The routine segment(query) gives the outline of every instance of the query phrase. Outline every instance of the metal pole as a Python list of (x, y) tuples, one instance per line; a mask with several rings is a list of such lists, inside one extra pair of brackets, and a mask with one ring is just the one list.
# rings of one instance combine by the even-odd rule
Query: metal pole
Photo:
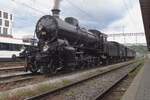
[(123, 32), (124, 40), (124, 44), (126, 44), (125, 32), (124, 31), (125, 26), (123, 25), (122, 29), (123, 27)]
[(136, 40), (136, 46), (137, 44), (137, 34), (135, 32)]

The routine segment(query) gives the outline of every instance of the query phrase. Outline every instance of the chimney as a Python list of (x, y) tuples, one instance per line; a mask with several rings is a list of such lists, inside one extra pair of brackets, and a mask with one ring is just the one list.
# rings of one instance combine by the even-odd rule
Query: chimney
[(52, 9), (52, 12), (53, 16), (59, 18), (59, 16), (60, 10), (58, 9), (54, 9), (56, 8)]

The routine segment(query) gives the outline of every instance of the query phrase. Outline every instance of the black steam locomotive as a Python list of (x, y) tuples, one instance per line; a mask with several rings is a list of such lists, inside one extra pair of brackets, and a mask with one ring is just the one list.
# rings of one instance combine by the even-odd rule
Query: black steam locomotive
[(92, 67), (96, 66), (100, 64), (106, 64), (115, 63), (128, 60), (134, 58), (135, 56), (135, 51), (132, 50), (123, 45), (120, 44), (116, 42), (111, 41), (107, 41), (107, 35), (104, 34), (99, 31), (94, 29), (88, 30), (84, 29), (86, 28), (80, 28), (78, 20), (72, 17), (65, 18), (65, 20), (60, 19), (59, 16), (59, 11), (61, 10), (55, 9), (51, 11), (53, 11), (53, 16), (49, 15), (46, 15), (41, 18), (37, 23), (35, 32), (38, 39), (38, 46), (30, 49), (26, 51), (26, 58), (25, 56), (26, 64), (26, 70), (30, 70), (31, 72), (36, 73), (39, 69), (41, 73), (49, 72), (51, 73), (55, 73), (59, 70), (68, 69), (78, 69), (83, 68)]

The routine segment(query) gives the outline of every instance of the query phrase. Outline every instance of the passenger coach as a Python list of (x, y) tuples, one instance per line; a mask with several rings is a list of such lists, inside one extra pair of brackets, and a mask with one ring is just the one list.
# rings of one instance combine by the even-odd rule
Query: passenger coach
[(31, 43), (24, 42), (22, 39), (19, 39), (11, 37), (4, 37), (0, 36), (0, 61), (9, 61), (16, 60), (16, 57), (20, 56), (19, 55), (25, 48), (26, 47), (31, 45)]

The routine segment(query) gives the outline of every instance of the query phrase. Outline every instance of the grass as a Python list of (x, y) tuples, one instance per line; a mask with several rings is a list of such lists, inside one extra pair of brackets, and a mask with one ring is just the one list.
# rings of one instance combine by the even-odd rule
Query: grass
[(0, 96), (0, 100), (22, 100), (24, 98), (22, 97), (32, 96), (36, 94), (38, 92), (34, 91), (22, 90), (20, 90), (15, 93), (17, 94), (10, 96), (12, 95), (7, 95), (10, 93), (5, 93), (4, 95)]
[(4, 93), (3, 95), (0, 95), (0, 100), (8, 100), (8, 94)]
[(73, 82), (70, 80), (65, 79), (63, 80), (62, 81), (63, 85), (67, 85)]
[(31, 97), (32, 96), (37, 95), (44, 92), (52, 91), (60, 87), (70, 84), (72, 82), (70, 80), (64, 79), (66, 80), (62, 80), (62, 81), (55, 84), (40, 84), (37, 88), (32, 90), (32, 89), (27, 90), (27, 89), (22, 90), (18, 90), (15, 94), (16, 95), (10, 96), (9, 93), (3, 93), (3, 95), (0, 95), (0, 100), (21, 100), (27, 97)]
[(57, 89), (62, 86), (62, 83), (58, 83), (60, 82), (53, 84), (45, 84), (38, 86), (37, 91), (40, 93), (51, 91), (55, 90), (56, 89)]
[(65, 95), (70, 96), (75, 96), (75, 93), (72, 91), (70, 91)]
[(129, 76), (133, 77), (137, 75), (137, 74), (144, 65), (144, 60), (142, 60), (141, 62), (140, 60), (140, 65), (133, 71), (129, 73)]

